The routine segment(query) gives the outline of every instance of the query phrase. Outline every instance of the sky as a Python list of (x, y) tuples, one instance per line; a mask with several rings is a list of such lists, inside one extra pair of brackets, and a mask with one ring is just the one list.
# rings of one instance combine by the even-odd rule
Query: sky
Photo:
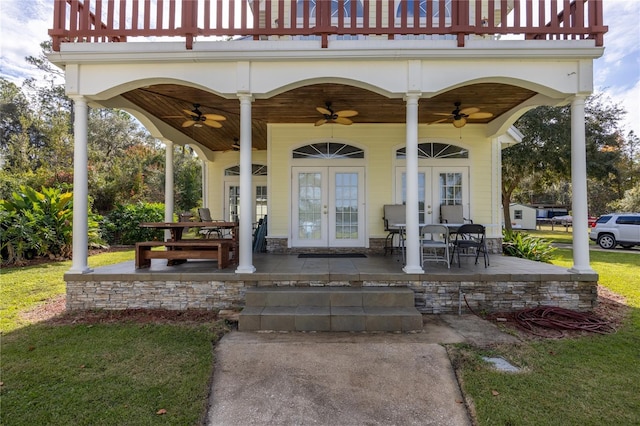
[[(602, 93), (614, 103), (619, 104), (627, 113), (621, 121), (622, 127), (625, 133), (632, 130), (640, 137), (640, 0), (603, 0), (604, 10), (604, 23), (610, 28), (605, 37), (605, 51), (602, 57), (594, 61), (594, 92)], [(25, 56), (38, 56), (41, 52), (40, 43), (49, 39), (48, 30), (53, 24), (53, 0), (0, 0), (0, 76), (20, 85), (26, 77), (42, 78), (42, 74), (25, 61)]]

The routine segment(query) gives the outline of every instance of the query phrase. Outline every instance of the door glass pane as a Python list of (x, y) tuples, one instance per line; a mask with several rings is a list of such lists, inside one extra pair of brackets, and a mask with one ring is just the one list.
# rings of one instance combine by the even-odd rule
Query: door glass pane
[(442, 205), (462, 205), (462, 173), (439, 173), (440, 196)]
[[(426, 182), (425, 173), (419, 171), (418, 178), (418, 190), (419, 218), (419, 223), (425, 223), (425, 188)], [(402, 204), (406, 204), (406, 173), (402, 173)]]
[(228, 202), (229, 208), (229, 216), (227, 220), (233, 222), (237, 221), (239, 213), (240, 203), (240, 186), (229, 186), (229, 198)]
[(322, 184), (321, 173), (317, 172), (311, 173), (298, 173), (298, 188), (299, 192), (298, 197), (298, 238), (303, 240), (320, 239), (322, 232)]
[(335, 173), (335, 239), (358, 239), (358, 173)]
[(267, 186), (260, 186), (260, 185), (256, 187), (255, 202), (256, 209), (255, 214), (256, 214), (255, 218), (255, 222), (257, 222), (264, 217), (267, 213)]

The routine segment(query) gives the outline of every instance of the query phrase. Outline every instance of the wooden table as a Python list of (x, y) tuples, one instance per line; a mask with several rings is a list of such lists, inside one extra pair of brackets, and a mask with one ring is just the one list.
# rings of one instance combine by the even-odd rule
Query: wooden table
[[(237, 256), (237, 229), (238, 225), (236, 222), (209, 221), (205, 222), (142, 222), (139, 227), (166, 230), (170, 230), (171, 238), (168, 242), (158, 241), (136, 242), (136, 268), (145, 268), (150, 266), (150, 260), (154, 258), (166, 258), (169, 266), (185, 263), (189, 259), (218, 259), (218, 269), (224, 269), (230, 262), (230, 250)], [(186, 240), (182, 239), (184, 228), (210, 228), (227, 229), (231, 230), (232, 238), (212, 239), (207, 238)], [(151, 248), (157, 246), (166, 246), (166, 251), (152, 252)]]

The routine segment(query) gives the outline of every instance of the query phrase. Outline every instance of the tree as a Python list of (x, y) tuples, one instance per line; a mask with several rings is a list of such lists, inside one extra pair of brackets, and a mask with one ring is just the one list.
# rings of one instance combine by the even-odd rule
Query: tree
[(625, 212), (640, 212), (640, 182), (632, 188), (626, 191), (624, 197), (621, 199), (613, 202), (609, 205), (610, 209), (614, 211)]
[(187, 146), (174, 148), (175, 192), (176, 211), (188, 211), (201, 205), (202, 193), (202, 169), (199, 160), (195, 157), (191, 148)]
[[(502, 172), (502, 198), (505, 227), (511, 229), (509, 210), (513, 197), (524, 181), (528, 178), (529, 184), (545, 191), (558, 185), (570, 181), (571, 159), (571, 115), (569, 106), (561, 107), (539, 107), (527, 112), (514, 124), (524, 135), (522, 142), (502, 151), (503, 174)], [(587, 162), (587, 176), (598, 181), (607, 182), (609, 188), (613, 188), (618, 197), (622, 196), (623, 182), (619, 168), (623, 153), (621, 149), (624, 139), (621, 135), (618, 124), (624, 112), (619, 106), (604, 101), (600, 95), (588, 97), (585, 108), (585, 127)], [(557, 193), (566, 194), (568, 190), (562, 189)]]

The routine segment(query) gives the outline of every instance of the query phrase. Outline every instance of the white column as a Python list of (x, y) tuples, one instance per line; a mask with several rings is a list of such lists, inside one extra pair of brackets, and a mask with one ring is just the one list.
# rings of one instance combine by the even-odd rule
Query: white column
[(406, 264), (402, 270), (407, 273), (423, 273), (424, 271), (421, 266), (419, 244), (419, 224), (418, 173), (418, 104), (419, 94), (412, 93), (407, 95), (405, 99), (406, 103), (406, 214), (406, 239), (405, 243), (406, 257)]
[(569, 271), (579, 273), (596, 273), (590, 268), (589, 254), (588, 225), (587, 183), (586, 162), (585, 123), (585, 96), (576, 96), (571, 105), (571, 176), (572, 180), (573, 252), (573, 266)]
[[(165, 199), (165, 214), (164, 218), (165, 222), (173, 222), (174, 204), (174, 149), (174, 145), (172, 141), (164, 139), (165, 147), (165, 191), (164, 195)], [(165, 241), (170, 240), (171, 235), (169, 230), (165, 230)]]
[(72, 97), (74, 104), (74, 167), (73, 190), (73, 227), (72, 231), (73, 257), (72, 264), (70, 272), (81, 273), (86, 273), (92, 271), (88, 266), (88, 147), (88, 106), (84, 96)]
[(252, 207), (253, 203), (252, 198), (252, 156), (251, 107), (252, 97), (247, 94), (239, 94), (240, 104), (240, 204), (239, 227), (239, 259), (236, 273), (252, 273), (256, 270), (252, 262), (252, 220), (253, 214)]
[(202, 192), (201, 196), (202, 200), (202, 207), (208, 207), (208, 167), (206, 161), (203, 159), (200, 160), (201, 168), (201, 177), (202, 181), (201, 184)]

